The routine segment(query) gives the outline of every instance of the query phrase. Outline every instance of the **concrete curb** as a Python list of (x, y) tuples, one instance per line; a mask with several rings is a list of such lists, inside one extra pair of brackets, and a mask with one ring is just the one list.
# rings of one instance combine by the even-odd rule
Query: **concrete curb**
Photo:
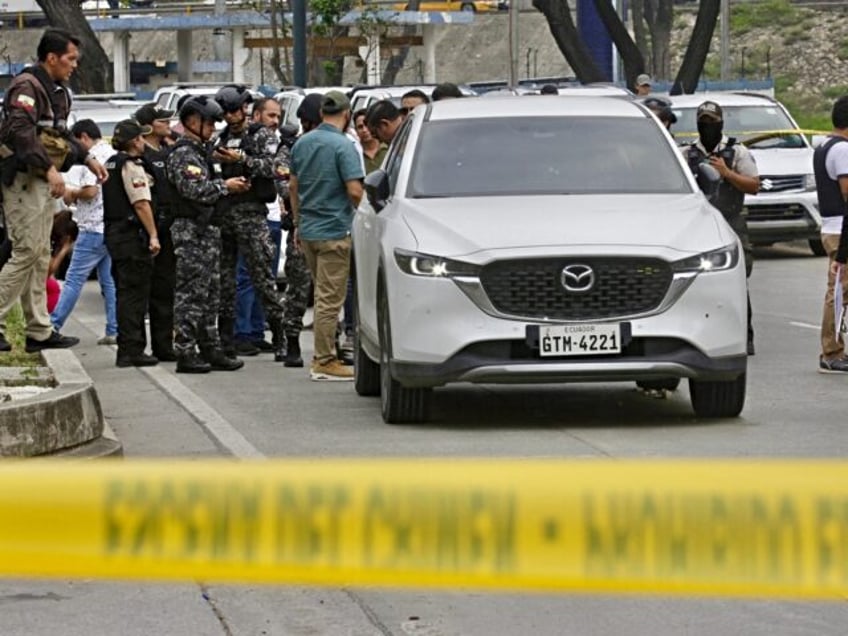
[(33, 382), (55, 388), (36, 396), (0, 405), (0, 456), (25, 457), (52, 454), (69, 457), (97, 457), (122, 455), (122, 446), (105, 422), (93, 381), (70, 350), (47, 350), (42, 352), (43, 359), (50, 370), (50, 376)]

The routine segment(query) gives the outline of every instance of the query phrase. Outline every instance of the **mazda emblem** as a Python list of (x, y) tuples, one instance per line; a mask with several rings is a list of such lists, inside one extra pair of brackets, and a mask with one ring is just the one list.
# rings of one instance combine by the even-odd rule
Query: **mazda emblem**
[(577, 293), (582, 293), (590, 291), (594, 285), (595, 281), (595, 274), (593, 270), (590, 266), (582, 264), (573, 264), (563, 268), (561, 275), (561, 283), (566, 291)]

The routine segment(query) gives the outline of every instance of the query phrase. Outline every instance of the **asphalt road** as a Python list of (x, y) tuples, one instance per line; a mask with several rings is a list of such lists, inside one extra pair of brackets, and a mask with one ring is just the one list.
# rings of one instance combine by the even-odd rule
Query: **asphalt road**
[[(647, 396), (628, 383), (530, 387), (453, 387), (437, 391), (432, 424), (389, 427), (381, 421), (378, 398), (359, 398), (348, 383), (310, 383), (306, 370), (286, 369), (265, 357), (248, 359), (243, 371), (199, 376), (174, 375), (172, 363), (147, 371), (114, 368), (114, 351), (94, 344), (104, 328), (98, 285), (90, 282), (65, 331), (84, 340), (75, 350), (98, 387), (105, 414), (124, 444), (127, 457), (151, 456), (326, 457), (340, 456), (625, 458), (646, 457), (848, 457), (848, 436), (843, 412), (845, 377), (817, 374), (818, 335), (826, 262), (798, 246), (760, 249), (751, 285), (758, 353), (749, 361), (748, 402), (741, 418), (713, 421), (697, 420), (691, 412), (686, 385), (663, 400)], [(126, 583), (0, 581), (0, 634), (200, 634), (204, 635), (417, 634), (429, 636), (538, 634), (657, 635), (699, 634), (832, 635), (848, 633), (848, 605), (844, 598), (828, 603), (620, 597), (491, 594), (451, 592), (162, 585)], [(302, 343), (311, 349), (311, 332), (304, 332)]]

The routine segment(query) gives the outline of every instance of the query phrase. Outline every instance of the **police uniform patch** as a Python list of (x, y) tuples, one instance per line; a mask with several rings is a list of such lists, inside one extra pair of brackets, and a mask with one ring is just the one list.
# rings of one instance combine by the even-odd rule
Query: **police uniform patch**
[(146, 187), (148, 184), (147, 179), (143, 177), (133, 177), (132, 180), (132, 187), (137, 189)]
[(288, 179), (290, 175), (289, 168), (283, 165), (277, 165), (275, 168), (275, 172), (277, 179), (284, 180)]
[(184, 171), (186, 177), (190, 179), (198, 179), (202, 177), (203, 171), (201, 167), (189, 164), (185, 166)]

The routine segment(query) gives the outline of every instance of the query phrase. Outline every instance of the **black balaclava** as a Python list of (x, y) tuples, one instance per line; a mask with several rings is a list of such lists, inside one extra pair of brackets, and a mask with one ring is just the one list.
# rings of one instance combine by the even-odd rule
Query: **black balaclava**
[(712, 152), (718, 145), (722, 139), (723, 125), (723, 121), (705, 121), (701, 120), (697, 124), (699, 135), (702, 144), (707, 152)]

